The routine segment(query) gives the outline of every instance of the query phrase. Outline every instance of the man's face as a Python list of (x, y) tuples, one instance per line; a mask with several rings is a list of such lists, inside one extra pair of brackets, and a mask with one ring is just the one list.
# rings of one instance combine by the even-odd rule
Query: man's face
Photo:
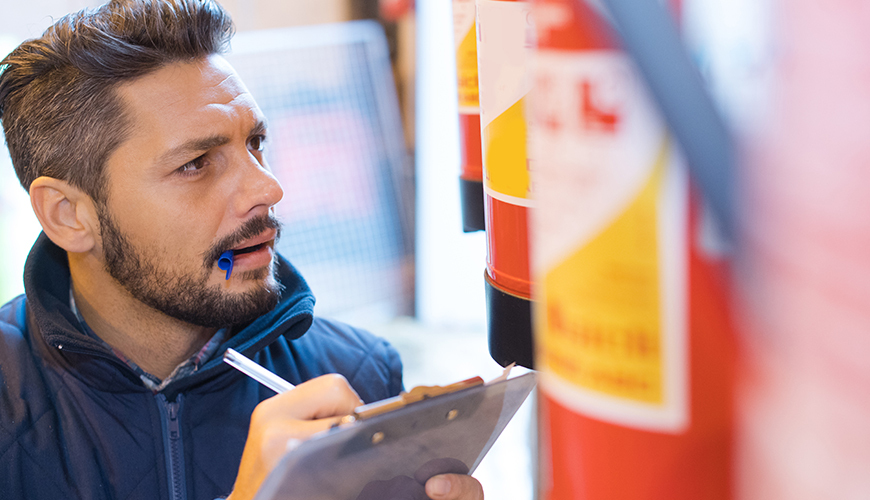
[[(98, 208), (101, 225), (102, 251), (106, 269), (136, 299), (170, 316), (198, 325), (219, 327), (249, 321), (273, 308), (281, 291), (274, 277), (274, 244), (280, 227), (271, 210), (284, 194), (264, 162), (262, 150), (266, 133), (263, 115), (248, 91), (223, 57), (213, 56), (199, 61), (174, 63), (118, 88), (132, 126), (126, 140), (107, 160), (108, 200)], [(230, 280), (217, 265), (218, 257), (226, 250), (234, 250), (234, 264)]]

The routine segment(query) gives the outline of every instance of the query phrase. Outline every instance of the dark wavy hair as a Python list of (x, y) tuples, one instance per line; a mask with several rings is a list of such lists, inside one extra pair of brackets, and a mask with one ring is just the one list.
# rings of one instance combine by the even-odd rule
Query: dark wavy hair
[(85, 10), (62, 17), (39, 38), (26, 41), (0, 62), (0, 114), (8, 148), (20, 183), (27, 191), (36, 177), (47, 176), (64, 180), (88, 194), (101, 205), (107, 198), (104, 165), (109, 156), (123, 141), (132, 126), (116, 89), (120, 84), (142, 76), (172, 62), (197, 59), (227, 51), (234, 29), (230, 17), (220, 5), (211, 0), (113, 0), (94, 10)]

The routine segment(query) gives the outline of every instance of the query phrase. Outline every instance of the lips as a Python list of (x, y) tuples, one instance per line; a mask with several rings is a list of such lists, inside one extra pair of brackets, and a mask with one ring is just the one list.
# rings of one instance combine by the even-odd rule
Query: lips
[(272, 243), (277, 235), (277, 230), (272, 229), (266, 231), (255, 238), (249, 239), (242, 242), (231, 249), (233, 252), (234, 256), (242, 255), (254, 252)]
[(262, 248), (268, 244), (266, 242), (261, 244), (252, 246), (244, 248), (238, 249), (234, 249), (233, 252), (234, 256), (242, 255), (248, 253), (256, 251)]

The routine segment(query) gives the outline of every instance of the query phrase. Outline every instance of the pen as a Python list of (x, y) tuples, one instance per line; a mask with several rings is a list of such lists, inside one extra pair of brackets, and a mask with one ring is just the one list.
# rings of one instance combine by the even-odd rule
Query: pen
[(258, 364), (233, 349), (228, 348), (224, 354), (223, 361), (267, 387), (279, 394), (293, 389), (294, 385), (292, 384)]

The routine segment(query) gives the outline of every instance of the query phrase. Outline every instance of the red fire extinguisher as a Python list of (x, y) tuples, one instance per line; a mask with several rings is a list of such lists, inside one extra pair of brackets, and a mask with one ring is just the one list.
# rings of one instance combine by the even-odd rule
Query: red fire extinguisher
[(477, 41), (481, 131), (484, 174), (484, 208), (487, 243), (487, 263), (485, 278), (490, 354), (502, 366), (514, 362), (531, 368), (534, 360), (531, 333), (531, 287), (528, 246), (528, 213), (533, 201), (526, 144), (525, 98), (531, 87), (531, 66), (534, 47), (534, 30), (531, 20), (531, 5), (527, 2), (507, 0), (477, 0)]
[(535, 364), (540, 373), (540, 497), (546, 500), (730, 499), (731, 495), (732, 386), (734, 350), (728, 287), (727, 251), (716, 237), (716, 228), (692, 184), (681, 156), (636, 70), (602, 13), (589, 2), (574, 0), (534, 0), (538, 48), (529, 117), (531, 155), (536, 159), (533, 174), (537, 204), (532, 219), (535, 295)]
[(463, 230), (468, 232), (485, 230), (484, 216), (483, 171), (481, 154), (480, 113), (478, 92), (477, 39), (475, 26), (476, 0), (452, 0), (453, 10), (454, 34), (456, 59), (461, 166), (460, 175), (460, 196)]

